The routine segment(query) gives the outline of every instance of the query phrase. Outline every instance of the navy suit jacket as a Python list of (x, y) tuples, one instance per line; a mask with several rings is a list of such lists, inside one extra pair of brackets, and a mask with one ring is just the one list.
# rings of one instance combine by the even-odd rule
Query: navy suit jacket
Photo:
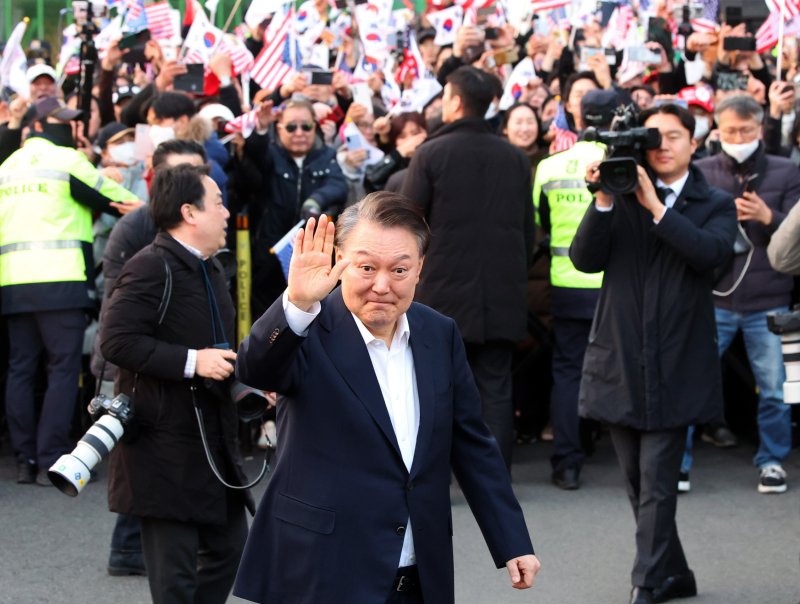
[(501, 569), (509, 559), (534, 552), (521, 509), (512, 491), (509, 476), (497, 446), (481, 416), (481, 403), (455, 322), (416, 302), (407, 311), (420, 406), (418, 438), (410, 473), (403, 462), (390, 418), (362, 336), (338, 289), (328, 296), (306, 337), (298, 337), (288, 326), (280, 298), (257, 322), (239, 350), (236, 375), (244, 384), (278, 393), (278, 453), (274, 471), (250, 531), (234, 590), (238, 597), (269, 604), (369, 604), (386, 602), (398, 566), (407, 522), (410, 517), (424, 601), (439, 604), (454, 602), (450, 486), (451, 466), (482, 531), (496, 566)]

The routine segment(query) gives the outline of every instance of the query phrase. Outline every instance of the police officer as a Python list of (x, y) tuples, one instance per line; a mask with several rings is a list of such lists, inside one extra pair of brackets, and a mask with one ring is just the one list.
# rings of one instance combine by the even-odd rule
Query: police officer
[[(50, 486), (45, 471), (59, 456), (71, 449), (69, 430), (77, 398), (86, 310), (94, 306), (92, 247), (92, 211), (101, 211), (119, 215), (141, 205), (134, 195), (113, 181), (105, 179), (75, 147), (71, 122), (82, 112), (66, 108), (55, 97), (46, 97), (36, 102), (29, 134), (24, 144), (0, 166), (0, 303), (7, 320), (10, 344), (8, 377), (6, 387), (6, 412), (12, 446), (18, 458), (18, 482)], [(42, 352), (46, 352), (48, 383), (38, 424), (34, 404), (34, 381)]]
[[(597, 142), (579, 141), (569, 149), (551, 156), (539, 163), (534, 181), (533, 198), (539, 224), (550, 237), (551, 255), (551, 292), (554, 345), (552, 364), (553, 378), (550, 412), (554, 445), (551, 463), (553, 469), (552, 480), (559, 487), (566, 490), (577, 489), (584, 456), (580, 438), (577, 401), (585, 350), (602, 280), (602, 273), (588, 274), (578, 271), (568, 257), (569, 246), (593, 196), (586, 187), (584, 177), (587, 165), (604, 158), (605, 146)], [(583, 125), (607, 129), (619, 102), (616, 93), (612, 90), (592, 90), (581, 99), (581, 114)]]

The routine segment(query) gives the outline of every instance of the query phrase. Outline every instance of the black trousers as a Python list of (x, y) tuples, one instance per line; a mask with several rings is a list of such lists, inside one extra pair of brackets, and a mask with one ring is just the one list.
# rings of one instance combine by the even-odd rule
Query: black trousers
[(686, 427), (662, 431), (644, 432), (618, 426), (610, 426), (609, 431), (618, 459), (623, 471), (627, 490), (636, 521), (636, 554), (632, 574), (632, 585), (641, 587), (654, 588), (660, 586), (667, 577), (686, 572), (688, 567), (678, 534), (675, 517), (677, 500), (677, 485), (686, 437)]
[(227, 522), (222, 525), (211, 525), (143, 517), (141, 521), (141, 538), (151, 595), (154, 604), (224, 604), (227, 600), (234, 581), (247, 535), (247, 524), (243, 505), (229, 496)]
[[(38, 463), (40, 469), (45, 470), (57, 460), (59, 456), (74, 448), (69, 433), (78, 395), (83, 339), (87, 323), (85, 311), (78, 309), (8, 315), (7, 320), (10, 347), (8, 375), (6, 385), (6, 413), (12, 446), (18, 458)], [(34, 399), (35, 378), (42, 354), (47, 358), (47, 385), (40, 417), (37, 423)]]
[(506, 465), (510, 469), (514, 438), (514, 413), (512, 391), (512, 364), (514, 344), (506, 342), (488, 342), (483, 344), (465, 343), (467, 358), (482, 400), (483, 417), (491, 432), (497, 441)]
[(580, 420), (578, 416), (578, 398), (584, 358), (592, 323), (592, 319), (573, 319), (554, 317), (553, 324), (554, 347), (552, 362), (553, 385), (551, 393), (550, 412), (551, 423), (553, 430), (553, 452), (551, 462), (554, 472), (571, 466), (580, 468), (585, 457), (580, 438)]

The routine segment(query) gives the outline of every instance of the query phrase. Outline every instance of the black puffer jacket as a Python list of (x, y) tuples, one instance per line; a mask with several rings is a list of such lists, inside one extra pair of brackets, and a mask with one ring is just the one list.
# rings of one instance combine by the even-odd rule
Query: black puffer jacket
[[(695, 163), (710, 184), (739, 198), (744, 190), (744, 184), (750, 176), (757, 175), (749, 188), (758, 194), (772, 211), (773, 217), (771, 224), (767, 226), (752, 220), (743, 221), (742, 226), (755, 247), (751, 262), (741, 283), (731, 295), (725, 297), (715, 296), (715, 303), (717, 307), (737, 312), (754, 312), (767, 310), (789, 304), (793, 281), (793, 277), (776, 272), (770, 265), (766, 251), (770, 238), (800, 197), (800, 169), (786, 158), (766, 154), (761, 144), (753, 156), (740, 165), (724, 152)], [(728, 291), (744, 268), (746, 253), (735, 257), (714, 288), (719, 291)]]

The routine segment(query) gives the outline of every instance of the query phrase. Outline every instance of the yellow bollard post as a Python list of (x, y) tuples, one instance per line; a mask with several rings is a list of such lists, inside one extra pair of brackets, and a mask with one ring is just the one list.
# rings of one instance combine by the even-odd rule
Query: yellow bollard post
[(249, 333), (252, 325), (251, 314), (251, 289), (252, 269), (248, 214), (242, 213), (237, 215), (236, 253), (237, 257), (237, 335), (239, 344)]

